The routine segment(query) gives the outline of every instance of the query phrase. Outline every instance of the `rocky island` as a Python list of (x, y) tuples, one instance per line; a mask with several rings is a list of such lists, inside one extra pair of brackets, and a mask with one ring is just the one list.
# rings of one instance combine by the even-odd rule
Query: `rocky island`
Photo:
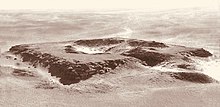
[[(193, 65), (193, 61), (190, 57), (198, 57), (205, 58), (213, 55), (206, 50), (202, 48), (192, 48), (183, 46), (173, 45), (158, 42), (154, 41), (148, 41), (135, 39), (117, 38), (102, 38), (100, 39), (95, 39), (77, 40), (61, 42), (43, 43), (35, 44), (31, 44), (17, 45), (10, 48), (9, 52), (20, 57), (23, 62), (27, 62), (31, 65), (35, 67), (41, 66), (42, 67), (47, 68), (49, 73), (53, 76), (57, 77), (62, 84), (67, 85), (73, 84), (90, 78), (94, 75), (99, 74), (104, 74), (112, 71), (117, 68), (124, 68), (126, 67), (132, 69), (139, 66), (152, 67), (161, 65), (163, 66), (189, 70), (194, 70), (195, 66)], [(160, 74), (165, 74), (170, 76), (173, 78), (181, 80), (202, 83), (207, 83), (216, 82), (215, 80), (203, 74), (191, 72), (174, 72), (176, 73), (168, 72), (163, 72)]]

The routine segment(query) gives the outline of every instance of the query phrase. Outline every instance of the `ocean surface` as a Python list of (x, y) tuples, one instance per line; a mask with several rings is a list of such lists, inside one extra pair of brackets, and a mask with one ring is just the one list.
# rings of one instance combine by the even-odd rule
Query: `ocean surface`
[(203, 48), (211, 52), (214, 56), (207, 59), (195, 59), (196, 62), (199, 69), (206, 74), (207, 74), (220, 81), (220, 12), (218, 11), (193, 8), (195, 9), (185, 9), (161, 11), (114, 11), (104, 11), (106, 12), (98, 11), (91, 12), (81, 11), (33, 11), (29, 10), (13, 11), (0, 11), (0, 46), (1, 52), (7, 51), (11, 46), (18, 44), (50, 42), (63, 41), (68, 40), (81, 39), (96, 38), (119, 37), (141, 39), (148, 40), (152, 40), (162, 42), (169, 44), (181, 45), (186, 46), (192, 47)]

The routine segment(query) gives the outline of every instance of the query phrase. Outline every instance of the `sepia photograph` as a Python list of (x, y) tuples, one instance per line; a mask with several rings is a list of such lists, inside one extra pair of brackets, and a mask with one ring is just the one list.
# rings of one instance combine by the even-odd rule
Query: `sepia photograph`
[(0, 107), (220, 107), (220, 0), (16, 0), (0, 0)]

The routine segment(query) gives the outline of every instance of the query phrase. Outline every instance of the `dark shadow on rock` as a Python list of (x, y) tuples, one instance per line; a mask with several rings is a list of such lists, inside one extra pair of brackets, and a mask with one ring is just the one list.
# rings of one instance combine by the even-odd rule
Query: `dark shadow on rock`
[(180, 64), (176, 66), (179, 68), (191, 70), (195, 70), (195, 67), (193, 65), (187, 64)]
[(193, 72), (163, 72), (160, 74), (165, 74), (169, 75), (174, 78), (177, 79), (184, 81), (186, 81), (196, 83), (214, 83), (218, 82), (218, 81), (212, 78), (207, 75), (201, 73)]
[(138, 47), (138, 48), (133, 49), (126, 52), (121, 55), (123, 55), (133, 57), (139, 59), (143, 61), (149, 66), (154, 66), (161, 63), (162, 62), (166, 61), (167, 59), (168, 61), (171, 56), (172, 55), (168, 55), (155, 52), (152, 52), (144, 50), (143, 49)]
[(183, 55), (185, 54), (192, 55), (190, 56), (204, 57), (208, 57), (213, 55), (209, 52), (210, 51), (204, 50), (202, 47), (201, 49), (197, 49), (188, 51), (183, 51), (179, 53)]

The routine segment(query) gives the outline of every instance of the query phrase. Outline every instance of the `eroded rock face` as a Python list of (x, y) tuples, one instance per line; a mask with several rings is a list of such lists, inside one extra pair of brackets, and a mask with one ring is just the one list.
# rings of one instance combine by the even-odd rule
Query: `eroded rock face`
[(197, 49), (189, 51), (183, 51), (179, 53), (184, 54), (188, 54), (188, 56), (192, 56), (203, 57), (208, 57), (213, 55), (209, 52), (210, 51), (204, 50), (202, 47), (201, 49)]
[(190, 55), (195, 56), (204, 57), (208, 57), (213, 55), (208, 51), (207, 51), (202, 48), (201, 49), (197, 49), (192, 51), (190, 51)]
[(148, 65), (150, 66), (154, 66), (161, 63), (162, 62), (166, 61), (167, 59), (168, 61), (171, 56), (172, 55), (168, 55), (155, 52), (148, 51), (144, 50), (141, 48), (137, 48), (130, 50), (122, 54), (123, 55), (129, 56), (132, 57), (139, 59), (143, 61)]
[[(212, 55), (211, 53), (203, 49), (190, 48), (177, 46), (170, 46), (163, 43), (152, 41), (147, 41), (131, 39), (105, 38), (107, 39), (99, 39), (83, 40), (73, 41), (58, 43), (50, 43), (26, 45), (21, 45), (13, 46), (10, 50), (11, 53), (21, 56), (23, 62), (28, 62), (35, 67), (40, 66), (47, 68), (49, 73), (53, 76), (60, 78), (60, 82), (65, 85), (73, 84), (89, 78), (96, 74), (103, 74), (112, 70), (118, 67), (126, 66), (127, 64), (131, 64), (135, 65), (137, 63), (142, 64), (146, 66), (155, 66), (160, 64), (164, 62), (173, 61), (173, 62), (178, 61), (182, 63), (178, 63), (177, 67), (185, 69), (189, 69), (190, 63), (190, 56), (201, 57), (207, 57)], [(91, 54), (76, 50), (76, 47), (86, 47), (86, 49), (92, 48), (95, 49), (105, 49), (100, 53), (95, 53)], [(184, 79), (186, 75), (182, 74), (179, 77), (179, 74), (173, 77)], [(170, 51), (174, 49), (176, 51)]]
[(130, 46), (137, 47), (155, 47), (160, 48), (158, 47), (162, 48), (169, 47), (163, 43), (152, 41), (148, 42), (150, 41), (136, 40), (129, 40), (128, 43)]
[(103, 46), (108, 45), (106, 46), (111, 45), (118, 44), (126, 41), (124, 40), (117, 39), (111, 38), (107, 38), (109, 39), (98, 39), (84, 40), (79, 40), (74, 42), (78, 45), (93, 47), (91, 46)]
[(190, 70), (194, 70), (195, 69), (194, 66), (193, 66), (189, 64), (181, 64), (176, 66), (179, 68)]

